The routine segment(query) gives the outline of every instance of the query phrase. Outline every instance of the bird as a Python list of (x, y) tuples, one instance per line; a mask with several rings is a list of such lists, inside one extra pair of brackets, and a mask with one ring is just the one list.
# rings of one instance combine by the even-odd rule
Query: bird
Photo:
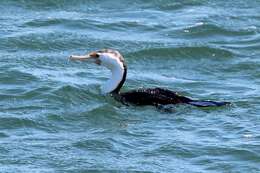
[(135, 105), (140, 106), (151, 105), (157, 107), (165, 105), (186, 104), (192, 105), (198, 107), (213, 107), (222, 106), (230, 104), (230, 102), (226, 102), (205, 100), (200, 100), (194, 99), (181, 95), (174, 91), (164, 88), (157, 87), (153, 88), (140, 88), (132, 90), (125, 92), (121, 92), (121, 89), (125, 82), (127, 75), (127, 66), (125, 60), (119, 51), (112, 49), (100, 49), (102, 50), (93, 51), (84, 55), (72, 55), (68, 58), (71, 60), (76, 60), (92, 62), (100, 66), (104, 66), (111, 71), (111, 75), (110, 79), (105, 82), (101, 87), (101, 93), (105, 95), (109, 94), (118, 101), (126, 105)]

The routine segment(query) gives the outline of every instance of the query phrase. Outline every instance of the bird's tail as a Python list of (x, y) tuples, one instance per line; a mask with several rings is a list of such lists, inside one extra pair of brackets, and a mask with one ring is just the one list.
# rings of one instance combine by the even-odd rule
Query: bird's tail
[(203, 101), (197, 100), (190, 100), (192, 101), (188, 102), (188, 104), (199, 107), (214, 107), (223, 106), (231, 104), (230, 102), (223, 102), (209, 101), (205, 101), (201, 100)]

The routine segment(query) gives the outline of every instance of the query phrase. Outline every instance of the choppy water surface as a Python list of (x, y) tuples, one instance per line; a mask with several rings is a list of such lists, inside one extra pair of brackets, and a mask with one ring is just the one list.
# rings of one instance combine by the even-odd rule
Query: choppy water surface
[[(30, 0), (0, 0), (0, 172), (163, 172), (260, 172), (260, 64), (260, 4), (258, 0), (219, 1), (193, 0), (154, 0), (150, 1), (140, 0), (113, 1), (55, 0), (36, 1)], [(100, 95), (99, 85), (108, 78), (110, 71), (92, 64), (69, 62), (67, 57), (72, 54), (81, 54), (103, 48), (114, 48), (122, 52), (128, 64), (129, 72), (124, 90), (142, 87), (154, 87), (159, 86), (171, 89), (193, 98), (232, 101), (232, 106), (204, 109), (183, 105), (174, 106), (172, 113), (166, 113), (151, 107), (128, 107), (116, 102), (112, 99)]]

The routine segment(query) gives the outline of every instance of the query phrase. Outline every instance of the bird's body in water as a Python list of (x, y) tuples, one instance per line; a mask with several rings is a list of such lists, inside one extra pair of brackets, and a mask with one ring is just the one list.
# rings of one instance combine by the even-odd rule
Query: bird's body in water
[(167, 89), (161, 88), (155, 88), (139, 89), (133, 90), (126, 92), (119, 92), (124, 83), (126, 79), (127, 73), (127, 67), (124, 59), (122, 55), (118, 51), (110, 49), (102, 49), (104, 50), (95, 51), (83, 56), (78, 56), (74, 55), (70, 56), (70, 60), (90, 60), (99, 65), (103, 65), (111, 71), (112, 75), (110, 79), (101, 87), (101, 92), (104, 94), (110, 94), (117, 100), (124, 104), (143, 105), (151, 105), (155, 106), (177, 104), (189, 104), (195, 106), (201, 107), (218, 106), (222, 106), (230, 103), (226, 102), (205, 101), (195, 100), (184, 96), (182, 96), (175, 92)]

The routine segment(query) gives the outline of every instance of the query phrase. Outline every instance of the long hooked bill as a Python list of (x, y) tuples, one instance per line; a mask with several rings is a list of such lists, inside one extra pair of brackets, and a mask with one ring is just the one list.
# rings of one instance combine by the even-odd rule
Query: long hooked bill
[(84, 60), (89, 59), (92, 57), (88, 54), (86, 55), (72, 55), (68, 58), (71, 60), (79, 60), (83, 61)]

